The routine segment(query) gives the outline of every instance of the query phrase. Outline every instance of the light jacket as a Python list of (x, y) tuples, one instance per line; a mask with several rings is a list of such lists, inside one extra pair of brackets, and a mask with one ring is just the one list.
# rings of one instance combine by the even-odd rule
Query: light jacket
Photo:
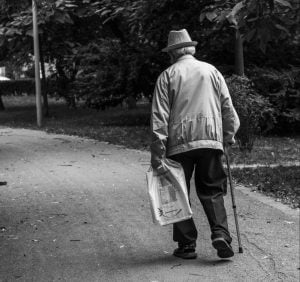
[(199, 148), (207, 148), (223, 150), (223, 143), (234, 144), (234, 136), (238, 129), (240, 124), (238, 116), (232, 104), (232, 101), (225, 80), (221, 74), (214, 66), (196, 59), (191, 55), (184, 55), (177, 60), (173, 65), (161, 73), (157, 80), (153, 96), (152, 104), (151, 121), (152, 140), (151, 147), (151, 159), (156, 160), (176, 154)]

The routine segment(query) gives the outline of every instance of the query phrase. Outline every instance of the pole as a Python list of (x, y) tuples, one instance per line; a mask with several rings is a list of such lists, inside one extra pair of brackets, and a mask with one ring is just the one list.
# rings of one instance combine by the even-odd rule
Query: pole
[(38, 127), (42, 127), (42, 112), (41, 93), (41, 89), (40, 72), (40, 68), (39, 61), (40, 63), (39, 48), (39, 38), (38, 34), (37, 13), (37, 5), (36, 0), (32, 0), (32, 4), (33, 22), (33, 27), (34, 47), (35, 67), (35, 78), (36, 98), (37, 119), (37, 123)]
[(236, 205), (235, 200), (233, 183), (232, 178), (231, 172), (229, 159), (228, 152), (227, 148), (225, 148), (225, 154), (227, 166), (228, 172), (229, 181), (230, 185), (231, 194), (232, 204), (234, 215), (235, 222), (237, 235), (239, 249), (239, 253), (243, 253), (243, 247), (242, 249), (240, 234), (238, 221), (236, 209)]

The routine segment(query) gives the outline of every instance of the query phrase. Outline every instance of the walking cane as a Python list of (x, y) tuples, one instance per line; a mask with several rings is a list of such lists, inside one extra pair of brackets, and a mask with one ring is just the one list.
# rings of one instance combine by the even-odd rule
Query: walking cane
[(231, 194), (232, 204), (234, 215), (235, 222), (237, 235), (239, 249), (239, 253), (243, 253), (243, 249), (241, 243), (238, 220), (237, 216), (235, 199), (234, 194), (234, 189), (232, 181), (231, 169), (230, 166), (228, 153), (228, 149), (226, 147), (224, 148), (228, 172), (229, 181), (230, 185)]

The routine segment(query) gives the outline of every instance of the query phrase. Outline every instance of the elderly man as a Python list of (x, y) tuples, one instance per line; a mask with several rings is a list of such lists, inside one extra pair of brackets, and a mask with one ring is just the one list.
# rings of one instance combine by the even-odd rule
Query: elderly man
[[(151, 164), (154, 169), (161, 169), (161, 159), (167, 157), (181, 163), (184, 170), (188, 191), (190, 193), (190, 180), (194, 172), (196, 191), (199, 199), (202, 204), (210, 226), (212, 243), (219, 257), (228, 258), (234, 255), (231, 245), (232, 239), (228, 230), (227, 218), (223, 196), (226, 192), (226, 183), (227, 179), (221, 160), (224, 149), (235, 142), (234, 136), (239, 127), (239, 119), (233, 106), (231, 98), (223, 76), (213, 65), (194, 59), (196, 41), (192, 41), (187, 31), (183, 29), (178, 31), (170, 31), (168, 39), (168, 46), (161, 51), (169, 53), (172, 65), (160, 74), (155, 87), (152, 104), (151, 127), (152, 133), (151, 156)], [(197, 257), (196, 251), (197, 229), (192, 219), (173, 224), (173, 240), (179, 244), (173, 254), (178, 257), (185, 259), (192, 259)]]

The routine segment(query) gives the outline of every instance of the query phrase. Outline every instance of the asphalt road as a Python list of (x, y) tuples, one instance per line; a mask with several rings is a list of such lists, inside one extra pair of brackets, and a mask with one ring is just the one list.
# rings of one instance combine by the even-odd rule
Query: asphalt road
[[(0, 182), (7, 181), (6, 185), (0, 185), (0, 281), (148, 281), (152, 282), (179, 281), (299, 281), (299, 212), (285, 208), (273, 200), (253, 193), (242, 187), (236, 188), (236, 197), (244, 254), (237, 254), (231, 260), (220, 260), (211, 245), (208, 224), (200, 204), (192, 191), (192, 207), (199, 234), (197, 245), (198, 259), (190, 261), (181, 260), (170, 255), (176, 246), (172, 240), (171, 226), (161, 227), (153, 225), (150, 211), (146, 186), (145, 173), (149, 165), (149, 154), (78, 137), (48, 134), (39, 131), (5, 128), (0, 128)], [(234, 237), (233, 245), (234, 251), (238, 249), (229, 194), (226, 199), (230, 228)]]

